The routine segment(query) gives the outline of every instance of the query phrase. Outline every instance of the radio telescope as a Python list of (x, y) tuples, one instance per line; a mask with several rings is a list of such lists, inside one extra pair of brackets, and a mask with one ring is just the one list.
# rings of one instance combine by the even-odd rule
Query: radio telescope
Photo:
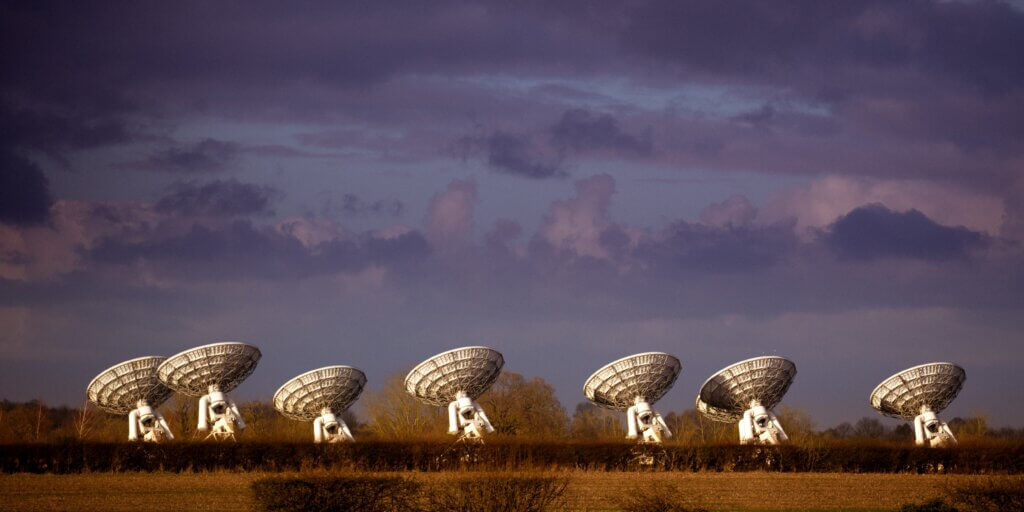
[(274, 395), (273, 400), (276, 409), (285, 416), (300, 421), (313, 421), (315, 443), (327, 442), (332, 443), (354, 441), (351, 431), (339, 415), (346, 410), (357, 400), (367, 381), (365, 373), (355, 367), (338, 365), (320, 368), (298, 375), (281, 386)]
[(697, 409), (712, 420), (722, 422), (738, 422), (740, 444), (777, 444), (789, 440), (778, 419), (771, 410), (780, 402), (795, 378), (796, 372), (795, 364), (786, 358), (775, 356), (764, 356), (737, 362), (717, 372), (702, 385), (696, 400)]
[(212, 438), (216, 440), (235, 439), (236, 430), (244, 430), (245, 424), (236, 404), (225, 395), (239, 386), (254, 370), (261, 356), (260, 350), (254, 346), (239, 342), (220, 342), (192, 348), (170, 357), (157, 368), (157, 375), (162, 382), (175, 391), (189, 396), (200, 397), (198, 411), (198, 432), (210, 431), (206, 439)]
[(623, 410), (627, 411), (628, 439), (638, 439), (643, 443), (661, 443), (664, 437), (671, 437), (672, 433), (659, 413), (650, 406), (661, 398), (673, 385), (681, 371), (681, 364), (678, 358), (664, 352), (647, 352), (633, 355), (614, 361), (597, 370), (585, 382), (583, 391), (586, 397), (597, 405), (614, 410)]
[(966, 373), (964, 369), (952, 363), (944, 362), (934, 362), (913, 367), (902, 371), (886, 379), (875, 388), (870, 396), (871, 405), (882, 414), (890, 417), (913, 421), (916, 435), (916, 444), (920, 446), (941, 447), (955, 446), (958, 442), (947, 424), (938, 418), (937, 414), (946, 408), (956, 397), (960, 391), (966, 378)]
[(447, 405), (449, 414), (449, 434), (458, 435), (457, 441), (481, 442), (484, 432), (493, 433), (494, 429), (483, 410), (475, 400), (489, 388), (500, 374), (504, 362), (502, 354), (491, 348), (480, 346), (467, 346), (440, 353), (424, 361), (412, 369), (405, 379), (405, 387), (408, 393), (426, 404), (442, 407)]
[(171, 396), (172, 390), (165, 386), (157, 377), (157, 366), (167, 358), (156, 356), (148, 356), (134, 359), (120, 363), (100, 373), (89, 383), (86, 390), (88, 399), (102, 410), (119, 415), (128, 415), (129, 425), (129, 440), (136, 441), (141, 436), (143, 441), (154, 442), (173, 439), (174, 437), (166, 421), (156, 409)]

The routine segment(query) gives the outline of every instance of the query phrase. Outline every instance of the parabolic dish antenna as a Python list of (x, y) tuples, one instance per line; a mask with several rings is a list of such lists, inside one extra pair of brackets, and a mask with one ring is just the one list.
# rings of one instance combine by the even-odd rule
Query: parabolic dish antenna
[(220, 342), (197, 347), (186, 350), (168, 358), (158, 369), (159, 379), (176, 391), (191, 396), (199, 397), (207, 394), (212, 386), (216, 386), (218, 391), (226, 393), (234, 390), (252, 373), (261, 357), (259, 348), (240, 342)]
[(764, 356), (749, 359), (735, 363), (717, 372), (702, 385), (696, 400), (696, 407), (703, 414), (714, 421), (727, 422), (738, 421), (741, 444), (755, 443), (776, 444), (788, 439), (777, 418), (771, 411), (782, 399), (795, 378), (796, 366), (791, 360), (777, 356)]
[(639, 439), (643, 442), (661, 443), (663, 436), (670, 438), (672, 434), (659, 413), (652, 409), (651, 405), (661, 398), (673, 385), (681, 371), (681, 364), (678, 358), (664, 352), (647, 352), (628, 356), (612, 362), (600, 368), (587, 379), (584, 385), (584, 395), (595, 404), (607, 408), (627, 411), (628, 439)]
[(457, 440), (479, 440), (484, 432), (494, 432), (484, 410), (474, 401), (489, 388), (498, 377), (504, 364), (503, 355), (496, 350), (482, 346), (467, 346), (446, 351), (429, 358), (412, 369), (405, 379), (405, 387), (408, 393), (425, 403), (436, 406), (447, 406), (449, 410), (449, 434), (461, 434)]
[(155, 409), (169, 398), (173, 392), (157, 378), (157, 367), (167, 358), (159, 356), (145, 356), (120, 363), (98, 374), (88, 385), (86, 390), (88, 399), (99, 408), (110, 413), (129, 416), (129, 440), (137, 440), (141, 433), (144, 440), (157, 442), (165, 438), (174, 439), (164, 419)]
[(90, 401), (102, 410), (119, 415), (127, 414), (136, 408), (139, 401), (145, 401), (152, 407), (158, 407), (172, 395), (173, 391), (158, 379), (156, 369), (166, 358), (159, 356), (147, 356), (126, 361), (113, 366), (97, 375), (87, 386), (87, 395)]
[(213, 422), (213, 428), (207, 438), (222, 439), (234, 439), (235, 429), (242, 430), (246, 427), (236, 404), (225, 395), (235, 389), (253, 372), (261, 356), (259, 348), (240, 342), (220, 342), (192, 348), (170, 357), (157, 368), (158, 378), (172, 389), (187, 395), (200, 397), (198, 413), (198, 431), (208, 431)]
[(314, 439), (317, 443), (325, 441), (330, 442), (353, 441), (351, 431), (339, 415), (346, 410), (356, 401), (363, 390), (367, 381), (365, 373), (355, 367), (338, 365), (320, 368), (302, 374), (290, 380), (280, 387), (274, 395), (273, 401), (276, 409), (287, 417), (297, 420), (314, 422)]
[(911, 367), (887, 378), (874, 389), (870, 396), (870, 404), (883, 415), (915, 422), (916, 444), (937, 447), (955, 445), (956, 440), (947, 424), (938, 419), (937, 414), (945, 409), (955, 399), (962, 388), (966, 378), (966, 371), (956, 364), (945, 362), (934, 362)]

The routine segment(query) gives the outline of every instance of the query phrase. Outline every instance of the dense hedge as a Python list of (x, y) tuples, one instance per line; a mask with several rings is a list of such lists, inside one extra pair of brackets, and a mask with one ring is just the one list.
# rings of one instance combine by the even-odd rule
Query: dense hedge
[(192, 472), (221, 470), (281, 472), (318, 468), (369, 471), (430, 471), (456, 469), (515, 470), (524, 469), (570, 469), (604, 471), (643, 469), (682, 471), (744, 471), (761, 470), (791, 472), (932, 472), (1024, 474), (1024, 445), (1015, 443), (969, 446), (952, 449), (925, 449), (902, 445), (838, 443), (811, 446), (791, 445), (768, 447), (730, 445), (712, 446), (667, 445), (662, 448), (641, 448), (627, 443), (529, 443), (492, 441), (485, 445), (470, 446), (435, 443), (361, 442), (343, 445), (317, 445), (309, 443), (220, 443), (174, 442), (160, 445), (120, 443), (100, 444), (0, 444), (0, 472), (60, 473), (142, 471)]

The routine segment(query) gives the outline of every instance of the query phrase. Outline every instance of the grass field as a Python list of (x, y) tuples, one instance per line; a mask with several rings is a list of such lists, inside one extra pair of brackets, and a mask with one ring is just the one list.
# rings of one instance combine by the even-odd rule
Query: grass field
[[(644, 483), (692, 498), (693, 504), (724, 511), (797, 510), (892, 511), (903, 503), (916, 502), (939, 496), (950, 486), (990, 477), (955, 475), (915, 475), (816, 473), (787, 474), (779, 473), (678, 473), (568, 472), (567, 509), (594, 512), (616, 510), (613, 504), (616, 496)], [(267, 474), (218, 472), (193, 474), (143, 473), (113, 473), (66, 475), (0, 474), (0, 510), (21, 511), (134, 511), (150, 509), (165, 511), (191, 511), (211, 508), (208, 504), (217, 503), (217, 510), (230, 511), (255, 510), (249, 486), (252, 481)], [(463, 473), (403, 473), (426, 483), (440, 483)]]

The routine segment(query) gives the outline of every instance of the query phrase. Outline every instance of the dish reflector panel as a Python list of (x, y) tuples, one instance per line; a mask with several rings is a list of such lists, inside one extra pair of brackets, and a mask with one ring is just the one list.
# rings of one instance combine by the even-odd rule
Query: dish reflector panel
[(144, 399), (154, 409), (167, 400), (174, 392), (157, 379), (157, 367), (167, 358), (160, 356), (145, 356), (120, 363), (100, 373), (87, 385), (87, 398), (98, 407), (108, 412), (122, 415), (127, 414), (138, 407), (137, 402)]
[(960, 391), (966, 378), (966, 371), (957, 365), (946, 362), (936, 362), (916, 366), (902, 371), (886, 379), (874, 389), (870, 397), (871, 405), (883, 415), (906, 420), (912, 420), (922, 413), (922, 408), (926, 407), (936, 413), (941, 412), (954, 400)]
[(226, 393), (235, 389), (253, 372), (261, 356), (260, 350), (254, 346), (239, 342), (220, 342), (192, 348), (170, 357), (157, 368), (158, 378), (172, 389), (187, 395), (199, 397), (208, 394), (210, 386), (217, 386), (220, 391)]
[(664, 352), (647, 352), (628, 356), (610, 363), (599, 369), (588, 378), (584, 385), (584, 393), (587, 398), (599, 406), (612, 409), (623, 410), (633, 406), (636, 398), (640, 397), (650, 404), (655, 403), (672, 387), (681, 370), (681, 364), (678, 358)]
[(717, 372), (702, 385), (696, 401), (697, 409), (713, 420), (725, 422), (737, 421), (742, 418), (745, 411), (750, 408), (754, 400), (767, 409), (772, 409), (781, 401), (796, 376), (796, 366), (791, 360), (777, 356), (764, 356), (749, 359), (735, 363)]
[(412, 369), (405, 379), (406, 390), (413, 396), (426, 403), (437, 406), (445, 407), (454, 400), (457, 392), (461, 391), (474, 400), (488, 389), (498, 377), (504, 363), (502, 354), (495, 350), (484, 346), (470, 346), (453, 349), (436, 355), (424, 361)]
[(323, 408), (329, 408), (334, 414), (340, 414), (351, 406), (356, 401), (363, 390), (367, 380), (364, 372), (354, 367), (338, 365), (320, 368), (302, 374), (288, 381), (277, 390), (273, 398), (275, 408), (285, 416), (296, 420), (309, 421), (321, 416)]

